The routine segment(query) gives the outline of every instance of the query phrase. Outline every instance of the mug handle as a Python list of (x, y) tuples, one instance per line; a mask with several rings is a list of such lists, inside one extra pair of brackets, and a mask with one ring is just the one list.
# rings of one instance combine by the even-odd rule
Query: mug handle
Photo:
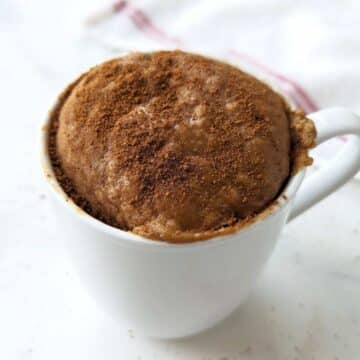
[(348, 140), (336, 156), (319, 169), (317, 172), (305, 179), (296, 196), (294, 202), (288, 221), (290, 221), (339, 188), (354, 176), (360, 169), (360, 117), (347, 109), (339, 108), (329, 108), (306, 116), (315, 122), (317, 133), (316, 144), (318, 145), (336, 136), (343, 135), (349, 135)]

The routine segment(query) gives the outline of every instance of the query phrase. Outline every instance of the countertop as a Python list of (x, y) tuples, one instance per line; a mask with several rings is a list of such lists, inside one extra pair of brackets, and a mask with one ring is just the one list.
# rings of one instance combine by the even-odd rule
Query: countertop
[[(1, 136), (0, 149), (2, 169), (0, 181), (0, 360), (29, 359), (44, 360), (69, 359), (158, 359), (215, 360), (248, 359), (355, 360), (360, 358), (360, 182), (355, 179), (286, 227), (268, 264), (255, 289), (245, 303), (225, 321), (209, 331), (191, 338), (168, 341), (144, 339), (130, 329), (124, 328), (101, 310), (85, 292), (74, 270), (61, 241), (63, 225), (50, 210), (50, 200), (44, 188), (38, 164), (38, 138), (40, 126), (57, 93), (83, 69), (109, 56), (105, 49), (97, 47), (75, 24), (87, 11), (84, 0), (72, 8), (71, 2), (41, 2), (5, 1), (0, 4), (0, 42), (3, 51), (0, 60)], [(66, 6), (72, 11), (63, 11)]]

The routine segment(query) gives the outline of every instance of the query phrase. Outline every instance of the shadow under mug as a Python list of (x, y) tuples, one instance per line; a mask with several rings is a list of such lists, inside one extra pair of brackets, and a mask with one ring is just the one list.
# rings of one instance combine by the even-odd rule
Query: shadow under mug
[(203, 241), (183, 244), (172, 244), (152, 240), (109, 226), (90, 216), (77, 206), (64, 192), (55, 177), (48, 154), (48, 118), (43, 128), (41, 156), (44, 176), (56, 201), (56, 216), (63, 225), (61, 234), (68, 248), (80, 278), (88, 291), (99, 305), (126, 326), (148, 336), (164, 338), (185, 337), (202, 331), (214, 325), (228, 316), (244, 301), (273, 251), (276, 241), (286, 221), (291, 220), (338, 188), (354, 176), (360, 168), (360, 118), (347, 109), (331, 108), (307, 116), (315, 122), (318, 134), (316, 141), (318, 145), (335, 136), (351, 134), (338, 154), (324, 166), (303, 181), (305, 174), (303, 170), (289, 180), (276, 205), (258, 216), (256, 221), (235, 232)]

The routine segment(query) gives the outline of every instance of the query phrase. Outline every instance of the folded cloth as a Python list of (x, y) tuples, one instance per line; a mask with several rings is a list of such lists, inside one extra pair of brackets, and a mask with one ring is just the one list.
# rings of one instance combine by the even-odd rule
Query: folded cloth
[[(344, 106), (360, 112), (360, 67), (354, 66), (360, 62), (359, 29), (356, 16), (360, 7), (357, 1), (346, 1), (346, 13), (341, 3), (309, 3), (305, 2), (295, 4), (290, 0), (220, 1), (168, 1), (154, 0), (132, 1), (118, 0), (91, 14), (86, 20), (88, 34), (100, 45), (112, 52), (126, 52), (130, 50), (150, 51), (151, 50), (180, 48), (187, 51), (202, 53), (232, 62), (243, 69), (268, 82), (286, 96), (294, 106), (302, 108), (307, 114), (329, 106)], [(330, 157), (346, 142), (346, 136), (330, 141), (316, 150), (316, 166)]]

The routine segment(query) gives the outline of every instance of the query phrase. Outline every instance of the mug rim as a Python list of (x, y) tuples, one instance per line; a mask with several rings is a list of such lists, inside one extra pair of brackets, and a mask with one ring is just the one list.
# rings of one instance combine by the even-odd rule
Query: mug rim
[(55, 176), (48, 151), (48, 143), (49, 129), (51, 117), (49, 113), (44, 124), (41, 128), (41, 143), (40, 156), (42, 172), (46, 182), (57, 200), (71, 213), (82, 221), (98, 231), (112, 236), (116, 242), (121, 241), (130, 245), (144, 245), (159, 248), (174, 249), (187, 248), (194, 248), (217, 245), (223, 241), (233, 238), (237, 234), (241, 232), (243, 234), (260, 226), (264, 220), (269, 219), (290, 201), (295, 195), (305, 175), (306, 169), (302, 169), (296, 174), (288, 179), (287, 183), (282, 191), (274, 201), (254, 217), (253, 221), (245, 224), (232, 232), (221, 234), (205, 239), (194, 240), (190, 242), (174, 243), (144, 237), (140, 235), (111, 226), (97, 219), (86, 212), (73, 201), (65, 192)]

